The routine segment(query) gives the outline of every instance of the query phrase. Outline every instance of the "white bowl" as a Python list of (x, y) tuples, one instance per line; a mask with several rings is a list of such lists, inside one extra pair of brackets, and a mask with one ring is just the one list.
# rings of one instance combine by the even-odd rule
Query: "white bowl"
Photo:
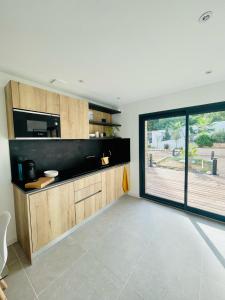
[(46, 170), (48, 171), (44, 171), (45, 176), (48, 177), (54, 177), (58, 176), (58, 171), (56, 170)]

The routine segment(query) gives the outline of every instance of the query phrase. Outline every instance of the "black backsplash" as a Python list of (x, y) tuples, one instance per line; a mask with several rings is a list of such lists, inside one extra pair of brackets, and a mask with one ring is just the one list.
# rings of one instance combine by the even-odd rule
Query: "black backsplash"
[(61, 171), (79, 168), (83, 170), (93, 168), (100, 164), (100, 159), (103, 153), (107, 156), (110, 149), (111, 153), (110, 164), (117, 164), (131, 161), (130, 160), (130, 139), (119, 139), (81, 140), (10, 140), (9, 142), (11, 165), (12, 177), (13, 181), (17, 179), (17, 160), (20, 159), (25, 160), (30, 159), (35, 161), (37, 171), (41, 173), (43, 171), (52, 169)]

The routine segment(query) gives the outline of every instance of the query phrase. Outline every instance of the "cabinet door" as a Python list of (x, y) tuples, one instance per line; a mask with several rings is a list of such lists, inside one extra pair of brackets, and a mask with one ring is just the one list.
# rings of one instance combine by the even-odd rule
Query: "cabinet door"
[(116, 199), (115, 188), (115, 168), (113, 168), (106, 171), (102, 174), (102, 191), (103, 189), (102, 198), (102, 206), (103, 208), (105, 204), (109, 204), (110, 203)]
[(103, 201), (102, 192), (100, 192), (96, 194), (95, 197), (95, 212), (97, 212), (97, 211), (105, 206), (105, 202), (104, 204)]
[(46, 112), (46, 91), (42, 89), (24, 84), (20, 83), (19, 82), (19, 87), (20, 105), (20, 109), (30, 110), (40, 112)]
[(124, 193), (122, 185), (123, 177), (123, 172), (124, 166), (118, 166), (120, 167), (116, 167), (115, 169), (116, 177), (115, 175), (116, 180), (115, 182), (116, 194), (116, 198), (119, 199)]
[(14, 108), (20, 108), (19, 90), (19, 83), (15, 81), (11, 80), (12, 81), (9, 81), (5, 88), (6, 96), (7, 101), (10, 101), (11, 103), (11, 109)]
[(83, 100), (78, 100), (65, 96), (61, 96), (60, 94), (60, 104), (61, 126), (61, 137), (64, 139), (87, 139), (89, 136), (89, 131), (88, 110), (88, 105), (87, 101)]
[(84, 201), (82, 201), (80, 202), (75, 204), (76, 218), (76, 224), (78, 224), (82, 222), (84, 220), (85, 216)]
[(95, 204), (96, 196), (95, 195), (88, 198), (85, 200), (84, 201), (84, 208), (85, 218), (87, 218), (94, 214), (96, 210)]
[(102, 178), (102, 186), (101, 201), (101, 208), (105, 207), (107, 204), (107, 199), (106, 184), (106, 172), (102, 172), (101, 174)]
[(60, 114), (60, 99), (59, 94), (54, 93), (52, 92), (46, 91), (46, 111), (47, 113), (56, 114)]
[(71, 228), (75, 225), (75, 215), (74, 198), (73, 183), (69, 183), (64, 185), (31, 195), (30, 195), (29, 199), (30, 203), (30, 213), (32, 238), (33, 252), (37, 250), (62, 234)]
[(51, 222), (49, 212), (48, 201), (47, 197), (47, 193), (48, 192), (44, 191), (29, 196), (30, 206), (30, 221), (31, 225), (32, 243), (32, 252), (36, 251), (37, 250), (48, 243), (51, 239), (50, 228), (51, 230)]
[(74, 196), (73, 183), (68, 183), (52, 189), (47, 190), (48, 203), (50, 211), (51, 219), (51, 233), (53, 239), (70, 229), (75, 225), (75, 217), (74, 200)]

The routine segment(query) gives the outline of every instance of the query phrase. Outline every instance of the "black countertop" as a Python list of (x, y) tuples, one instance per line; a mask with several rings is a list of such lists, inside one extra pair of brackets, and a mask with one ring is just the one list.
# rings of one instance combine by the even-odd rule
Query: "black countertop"
[[(89, 174), (100, 171), (102, 171), (111, 167), (122, 165), (131, 162), (129, 161), (124, 161), (126, 162), (109, 163), (111, 164), (105, 166), (99, 165), (80, 166), (80, 167), (59, 171), (59, 175), (56, 177), (54, 182), (41, 189), (26, 189), (25, 186), (25, 182), (12, 181), (12, 183), (16, 185), (19, 188), (26, 194), (30, 194), (49, 189), (50, 188), (72, 181), (77, 178)], [(38, 177), (44, 176), (44, 175), (40, 173)]]

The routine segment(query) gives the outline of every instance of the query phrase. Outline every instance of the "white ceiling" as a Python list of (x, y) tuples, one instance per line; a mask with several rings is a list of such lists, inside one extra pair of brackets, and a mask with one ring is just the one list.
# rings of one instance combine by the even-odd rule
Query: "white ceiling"
[[(225, 79), (225, 0), (220, 0), (83, 0), (0, 0), (0, 69), (40, 83), (48, 83), (52, 78), (64, 79), (67, 83), (59, 88), (113, 105), (118, 105), (182, 90), (188, 88), (223, 80)], [(201, 14), (211, 9), (214, 15), (207, 23), (201, 24), (197, 21)], [(213, 69), (213, 73), (206, 75), (204, 71)], [(78, 82), (79, 78), (85, 81), (82, 84)]]

